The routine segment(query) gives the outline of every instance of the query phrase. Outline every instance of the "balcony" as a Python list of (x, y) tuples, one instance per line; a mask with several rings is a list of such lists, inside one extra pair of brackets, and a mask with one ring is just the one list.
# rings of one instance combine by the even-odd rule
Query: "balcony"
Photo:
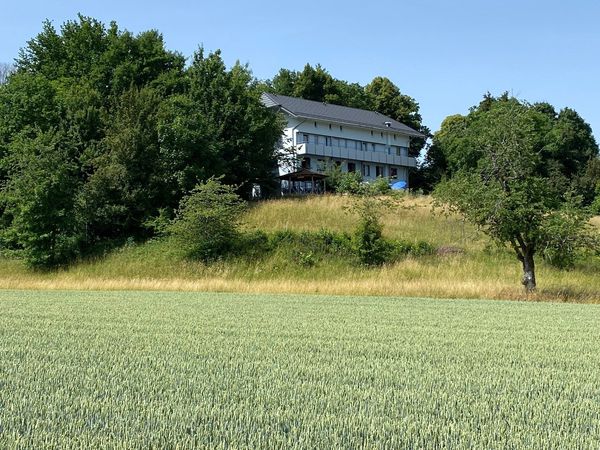
[(303, 143), (296, 146), (298, 155), (306, 155), (328, 157), (343, 160), (352, 160), (385, 164), (396, 166), (416, 167), (416, 160), (414, 157), (391, 155), (383, 152), (365, 151), (341, 147), (329, 146), (323, 144)]

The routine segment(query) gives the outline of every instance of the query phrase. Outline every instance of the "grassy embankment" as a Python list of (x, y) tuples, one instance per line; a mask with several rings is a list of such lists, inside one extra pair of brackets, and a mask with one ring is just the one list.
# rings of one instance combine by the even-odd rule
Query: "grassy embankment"
[[(450, 298), (477, 298), (522, 299), (526, 298), (519, 283), (521, 275), (520, 265), (511, 252), (493, 248), (486, 237), (458, 218), (432, 213), (430, 198), (407, 198), (404, 208), (388, 214), (384, 219), (386, 237), (413, 241), (424, 240), (438, 247), (460, 248), (463, 252), (421, 257), (409, 257), (397, 263), (379, 268), (360, 268), (345, 260), (331, 257), (318, 259), (312, 267), (300, 264), (284, 252), (275, 252), (266, 258), (224, 261), (209, 265), (186, 261), (168, 240), (159, 240), (141, 245), (132, 245), (116, 251), (101, 259), (80, 263), (68, 269), (50, 273), (34, 273), (27, 270), (19, 259), (0, 259), (0, 288), (59, 289), (119, 289), (208, 291), (418, 296)], [(284, 230), (313, 230), (326, 229), (351, 232), (357, 219), (344, 211), (348, 200), (338, 195), (303, 199), (288, 199), (263, 202), (253, 206), (247, 217), (247, 228), (267, 231)], [(574, 270), (562, 271), (550, 267), (538, 260), (538, 280), (539, 292), (529, 299), (592, 302), (600, 301), (600, 257), (591, 257), (578, 263)], [(600, 218), (594, 218), (594, 223), (600, 226)]]
[(386, 298), (144, 292), (47, 292), (13, 291), (0, 294), (0, 448), (234, 448), (238, 449), (321, 448), (600, 448), (600, 370), (600, 305), (587, 305)]

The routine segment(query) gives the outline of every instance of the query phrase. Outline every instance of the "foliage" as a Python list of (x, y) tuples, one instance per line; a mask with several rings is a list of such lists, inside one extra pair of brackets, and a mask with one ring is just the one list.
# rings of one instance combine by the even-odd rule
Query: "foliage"
[(357, 194), (361, 193), (364, 189), (365, 184), (360, 173), (355, 171), (356, 172), (345, 172), (340, 175), (337, 181), (336, 193), (344, 194)]
[(581, 198), (575, 198), (568, 194), (565, 203), (557, 210), (552, 211), (544, 218), (543, 229), (543, 246), (541, 252), (545, 260), (554, 266), (563, 269), (574, 267), (577, 256), (584, 252), (600, 251), (600, 237), (589, 223), (590, 215), (589, 211), (581, 207)]
[(245, 202), (237, 195), (233, 186), (222, 184), (219, 180), (212, 178), (198, 185), (182, 200), (171, 230), (177, 244), (188, 257), (209, 261), (228, 255), (230, 251), (234, 249), (239, 236), (239, 228), (241, 224), (242, 215), (246, 207)]
[(376, 195), (383, 195), (391, 193), (392, 190), (390, 184), (390, 179), (385, 177), (378, 177), (373, 181), (369, 183), (369, 187), (372, 193)]
[(382, 234), (383, 228), (380, 219), (381, 214), (384, 207), (388, 207), (389, 203), (380, 197), (375, 197), (372, 192), (365, 191), (361, 196), (355, 198), (350, 210), (358, 216), (359, 221), (353, 235), (353, 245), (360, 262), (365, 265), (379, 265), (384, 263), (388, 259), (391, 249), (389, 243), (384, 239)]
[(477, 107), (473, 107), (467, 116), (457, 115), (449, 116), (443, 122), (440, 129), (433, 137), (432, 144), (428, 147), (423, 167), (426, 190), (430, 189), (439, 181), (445, 177), (451, 177), (459, 170), (469, 167), (475, 169), (482, 155), (478, 135), (480, 127), (485, 125), (489, 115), (494, 115), (497, 108), (521, 108), (530, 120), (529, 138), (532, 151), (540, 155), (536, 170), (542, 177), (553, 177), (556, 196), (572, 188), (579, 195), (583, 195), (586, 204), (590, 204), (594, 196), (593, 192), (595, 187), (593, 161), (597, 160), (599, 150), (590, 126), (573, 109), (565, 108), (556, 114), (555, 108), (546, 103), (527, 104), (505, 94), (495, 98), (488, 93)]
[[(583, 211), (558, 195), (555, 180), (547, 175), (548, 162), (538, 150), (539, 126), (539, 112), (511, 98), (505, 101), (492, 101), (484, 114), (468, 118), (469, 126), (463, 128), (463, 134), (455, 134), (457, 142), (470, 142), (469, 152), (456, 153), (454, 162), (456, 169), (451, 179), (440, 182), (435, 191), (437, 199), (479, 227), (493, 239), (512, 248), (523, 265), (523, 283), (529, 291), (536, 287), (534, 255), (547, 247), (549, 253), (577, 248), (576, 242), (581, 243), (582, 223), (586, 220)], [(553, 232), (560, 228), (564, 233), (560, 238), (563, 242), (569, 242), (573, 247), (551, 242)], [(563, 208), (561, 213), (555, 213), (568, 203), (570, 208)]]
[(3, 197), (11, 197), (11, 206), (0, 210), (0, 228), (13, 244), (25, 248), (23, 229), (35, 230), (37, 225), (23, 222), (35, 218), (22, 213), (28, 209), (26, 196), (15, 194), (17, 187), (29, 183), (28, 172), (35, 163), (25, 164), (40, 135), (44, 145), (54, 146), (51, 136), (59, 132), (56, 142), (68, 142), (68, 170), (63, 171), (56, 161), (44, 168), (44, 177), (60, 179), (68, 172), (69, 187), (53, 193), (66, 198), (55, 198), (56, 208), (66, 208), (73, 226), (67, 233), (70, 251), (61, 250), (63, 246), (47, 245), (43, 265), (57, 265), (78, 254), (86, 254), (115, 242), (151, 237), (158, 229), (151, 225), (160, 217), (170, 217), (184, 195), (198, 183), (213, 176), (223, 176), (226, 183), (235, 184), (242, 195), (248, 195), (254, 183), (262, 184), (263, 192), (273, 185), (274, 149), (282, 129), (280, 118), (261, 104), (256, 83), (247, 67), (237, 64), (228, 71), (218, 51), (205, 57), (202, 48), (196, 53), (190, 66), (185, 69), (185, 58), (178, 53), (166, 50), (162, 36), (155, 30), (134, 34), (119, 29), (115, 23), (106, 26), (98, 20), (80, 15), (77, 20), (65, 22), (58, 31), (48, 20), (38, 35), (29, 41), (20, 53), (14, 72), (0, 87), (0, 184)]
[(47, 268), (66, 264), (79, 254), (80, 244), (84, 237), (84, 230), (77, 216), (75, 203), (80, 185), (76, 160), (76, 145), (73, 137), (62, 131), (48, 131), (33, 130), (21, 134), (11, 144), (10, 158), (4, 159), (10, 179), (3, 190), (4, 217), (11, 217), (11, 227), (4, 230), (4, 240), (23, 248), (28, 265), (35, 268)]

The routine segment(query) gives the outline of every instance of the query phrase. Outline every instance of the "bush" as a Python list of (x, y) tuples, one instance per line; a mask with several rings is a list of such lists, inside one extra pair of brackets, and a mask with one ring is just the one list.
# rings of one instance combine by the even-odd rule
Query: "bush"
[(370, 185), (371, 192), (375, 195), (384, 195), (388, 194), (392, 191), (389, 179), (384, 177), (378, 177), (375, 181), (371, 182)]
[(362, 180), (362, 176), (357, 172), (349, 172), (341, 174), (338, 182), (337, 191), (339, 193), (354, 194), (358, 194), (362, 193), (364, 189), (364, 185)]
[(365, 265), (380, 265), (387, 261), (391, 249), (389, 244), (382, 238), (382, 231), (383, 227), (376, 216), (361, 215), (360, 221), (353, 237), (354, 248), (361, 263)]
[(273, 250), (273, 246), (268, 234), (260, 230), (255, 231), (245, 232), (239, 234), (237, 240), (234, 245), (234, 250), (237, 255), (252, 259), (257, 259), (269, 253)]
[(600, 247), (598, 235), (589, 223), (590, 213), (585, 209), (580, 209), (581, 199), (577, 197), (573, 198), (567, 194), (567, 200), (562, 208), (546, 216), (543, 229), (545, 235), (543, 241), (545, 245), (541, 250), (544, 260), (552, 266), (562, 269), (572, 268), (578, 256), (585, 251), (597, 251)]
[(236, 194), (233, 186), (221, 184), (219, 180), (212, 178), (207, 181), (198, 185), (181, 201), (177, 216), (170, 228), (171, 233), (187, 256), (205, 261), (213, 260), (227, 255), (239, 244), (241, 236), (239, 230), (242, 215), (246, 207), (245, 202)]

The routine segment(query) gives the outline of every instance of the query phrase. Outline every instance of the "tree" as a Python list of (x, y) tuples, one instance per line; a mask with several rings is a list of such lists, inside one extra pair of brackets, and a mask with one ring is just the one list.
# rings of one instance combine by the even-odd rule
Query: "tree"
[[(370, 109), (374, 110), (390, 117), (428, 136), (430, 132), (428, 128), (422, 125), (422, 118), (419, 112), (419, 105), (412, 97), (402, 94), (399, 88), (386, 77), (375, 77), (365, 88), (366, 94), (370, 97), (372, 106)], [(418, 156), (425, 144), (426, 139), (416, 138), (412, 138), (409, 150), (410, 156)]]
[(177, 216), (171, 227), (171, 232), (178, 244), (179, 248), (183, 249), (187, 256), (205, 261), (213, 260), (227, 255), (234, 247), (238, 238), (242, 215), (247, 205), (237, 194), (234, 186), (224, 185), (217, 179), (211, 178), (205, 182), (199, 184), (187, 195), (181, 201)]
[[(77, 218), (77, 244), (72, 252), (63, 251), (59, 245), (47, 245), (48, 256), (43, 265), (64, 264), (69, 255), (74, 256), (103, 241), (145, 234), (144, 221), (164, 207), (161, 195), (163, 178), (157, 131), (157, 110), (165, 98), (182, 90), (184, 59), (180, 54), (165, 50), (162, 35), (155, 31), (143, 32), (136, 36), (120, 30), (114, 22), (107, 28), (100, 21), (80, 15), (76, 21), (68, 21), (57, 31), (50, 22), (45, 22), (42, 31), (27, 43), (16, 62), (15, 72), (0, 89), (0, 179), (7, 206), (0, 211), (2, 225), (8, 235), (26, 236), (42, 229), (25, 227), (29, 201), (38, 194), (26, 181), (31, 179), (30, 173), (38, 171), (43, 186), (45, 178), (64, 180), (57, 185), (51, 183), (47, 186), (56, 197), (44, 210), (47, 215), (55, 207)], [(64, 162), (68, 168), (50, 157), (51, 150), (62, 156), (68, 147), (69, 156)], [(15, 242), (29, 252), (33, 238), (26, 241), (20, 238)], [(33, 147), (39, 154), (38, 159), (46, 164), (43, 168), (35, 162)], [(39, 198), (35, 206), (42, 209), (43, 200)], [(22, 192), (29, 192), (33, 197), (26, 197)], [(78, 187), (67, 190), (66, 185)]]
[[(194, 126), (203, 126), (206, 134), (210, 139), (207, 150), (197, 149), (210, 155), (203, 168), (211, 176), (223, 176), (223, 183), (237, 186), (241, 195), (249, 197), (253, 184), (260, 184), (265, 190), (270, 186), (274, 187), (273, 171), (277, 163), (275, 145), (281, 136), (284, 125), (280, 116), (275, 112), (263, 107), (260, 98), (260, 92), (255, 88), (256, 83), (247, 67), (237, 63), (228, 71), (218, 50), (205, 56), (202, 47), (195, 55), (192, 63), (186, 74), (189, 85), (186, 94), (197, 114), (202, 116), (202, 123)], [(183, 136), (192, 136), (186, 132)]]
[[(574, 251), (591, 237), (587, 222), (589, 215), (578, 205), (575, 197), (557, 193), (552, 179), (545, 171), (547, 161), (538, 150), (538, 136), (546, 123), (540, 119), (540, 112), (514, 99), (507, 101), (493, 102), (487, 109), (469, 117), (466, 122), (458, 121), (462, 133), (453, 135), (461, 142), (468, 142), (469, 153), (460, 153), (465, 157), (454, 159), (455, 171), (450, 179), (440, 182), (434, 192), (436, 200), (478, 226), (494, 240), (502, 245), (508, 245), (515, 253), (523, 268), (523, 284), (528, 292), (536, 289), (535, 255), (545, 249), (560, 247), (559, 252)], [(557, 228), (562, 230), (561, 237), (563, 245), (555, 239)]]
[(11, 227), (3, 231), (4, 241), (13, 242), (24, 249), (26, 261), (33, 268), (49, 268), (66, 264), (79, 254), (84, 231), (78, 218), (75, 203), (80, 185), (74, 137), (63, 131), (52, 131), (31, 130), (21, 134), (10, 144), (19, 151), (12, 151), (9, 158), (5, 161), (10, 177), (2, 193), (2, 197), (6, 215), (12, 218)]
[(594, 187), (587, 181), (581, 179), (592, 161), (598, 157), (598, 146), (593, 136), (591, 128), (573, 109), (566, 108), (557, 113), (553, 106), (546, 103), (524, 104), (504, 93), (499, 98), (487, 93), (478, 106), (472, 108), (467, 116), (457, 115), (447, 117), (443, 122), (439, 131), (435, 133), (425, 156), (425, 169), (430, 177), (429, 184), (435, 184), (444, 177), (450, 177), (460, 168), (477, 166), (480, 155), (474, 133), (466, 132), (477, 126), (478, 121), (500, 104), (513, 104), (520, 105), (530, 110), (532, 119), (536, 124), (532, 138), (532, 144), (535, 150), (541, 156), (539, 173), (547, 177), (553, 177), (555, 189), (558, 195), (572, 189), (579, 195), (583, 195), (585, 204), (590, 204), (594, 196)]

